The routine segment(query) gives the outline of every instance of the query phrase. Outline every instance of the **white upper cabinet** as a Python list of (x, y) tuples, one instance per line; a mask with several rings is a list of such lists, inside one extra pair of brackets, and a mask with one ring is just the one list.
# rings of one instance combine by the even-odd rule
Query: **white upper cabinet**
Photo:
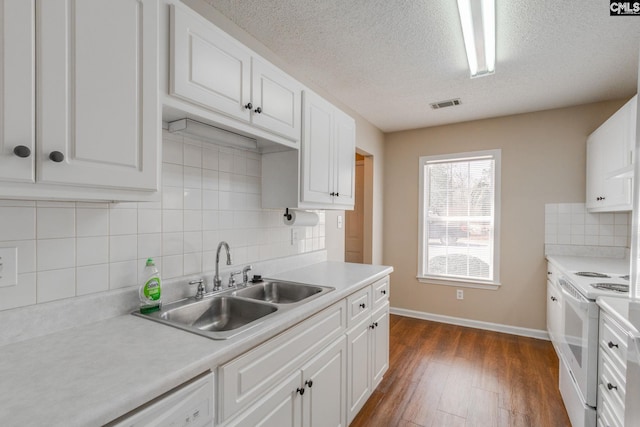
[(37, 2), (20, 0), (4, 0), (3, 5), (4, 56), (2, 60), (3, 108), (0, 197), (57, 198), (84, 200), (148, 200), (158, 189), (160, 149), (160, 116), (158, 90), (158, 3), (152, 0), (79, 1), (67, 0), (53, 0)]
[(35, 49), (35, 1), (19, 0), (1, 0), (0, 5), (0, 18), (2, 22), (0, 46), (0, 92), (2, 96), (0, 100), (0, 181), (35, 182), (34, 166), (35, 136), (35, 65), (34, 61)]
[(266, 153), (262, 155), (262, 207), (267, 208), (336, 209), (353, 209), (355, 202), (355, 121), (350, 117), (327, 101), (311, 91), (305, 90), (303, 94), (303, 109), (302, 138), (300, 152), (289, 151), (285, 152)]
[(635, 135), (637, 96), (635, 96), (587, 138), (587, 156), (586, 205), (589, 210), (598, 212), (619, 211), (628, 211), (632, 209), (633, 160), (635, 148)]
[(355, 200), (354, 196), (355, 182), (355, 123), (353, 119), (316, 94), (310, 91), (305, 91), (303, 99), (304, 118), (303, 127), (303, 139), (301, 149), (302, 166), (301, 175), (301, 201), (305, 203), (321, 203), (336, 208), (353, 209)]
[[(300, 140), (300, 103), (301, 85), (295, 80), (279, 69), (263, 59), (239, 42), (193, 11), (180, 4), (171, 4), (170, 16), (171, 30), (169, 94), (217, 114), (227, 116), (284, 137), (296, 143)], [(215, 121), (216, 117), (205, 117)]]

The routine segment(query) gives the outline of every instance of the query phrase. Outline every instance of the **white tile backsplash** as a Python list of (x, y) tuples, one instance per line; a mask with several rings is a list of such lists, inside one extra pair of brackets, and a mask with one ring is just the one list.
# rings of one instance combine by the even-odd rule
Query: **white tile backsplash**
[[(320, 223), (314, 227), (297, 227), (299, 241), (292, 245), (290, 239), (291, 228), (282, 223), (282, 211), (261, 209), (261, 156), (257, 153), (195, 141), (164, 132), (163, 140), (162, 196), (158, 202), (132, 203), (112, 203), (0, 200), (0, 247), (18, 247), (18, 285), (0, 289), (0, 310), (108, 291), (121, 293), (120, 288), (137, 286), (147, 257), (153, 257), (164, 279), (175, 279), (204, 272), (210, 273), (214, 269), (216, 248), (220, 240), (227, 240), (231, 247), (235, 265), (260, 262), (323, 249), (325, 245), (324, 213), (319, 211)], [(628, 220), (625, 216), (616, 214), (610, 217), (611, 241), (620, 238)], [(558, 207), (548, 207), (547, 217), (557, 212)]]
[(591, 213), (586, 210), (584, 203), (545, 204), (545, 245), (560, 245), (614, 247), (628, 248), (630, 244), (630, 213)]

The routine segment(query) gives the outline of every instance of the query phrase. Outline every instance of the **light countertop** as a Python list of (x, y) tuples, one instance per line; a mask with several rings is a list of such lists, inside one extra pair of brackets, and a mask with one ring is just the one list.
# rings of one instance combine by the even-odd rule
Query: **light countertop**
[(324, 262), (270, 276), (275, 279), (335, 287), (335, 291), (272, 318), (231, 340), (217, 341), (131, 315), (125, 315), (0, 347), (0, 419), (3, 425), (38, 426), (98, 426), (117, 418), (194, 377), (236, 357), (363, 287), (391, 273), (392, 267), (330, 262)]

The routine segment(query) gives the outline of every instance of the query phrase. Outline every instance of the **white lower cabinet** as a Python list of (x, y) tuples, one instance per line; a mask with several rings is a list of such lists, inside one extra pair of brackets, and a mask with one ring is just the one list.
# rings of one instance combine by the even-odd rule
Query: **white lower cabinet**
[(598, 391), (597, 412), (600, 425), (605, 425), (609, 427), (623, 427), (625, 423), (625, 403), (626, 381), (627, 347), (628, 334), (606, 311), (600, 311), (600, 320), (598, 366)]
[(389, 338), (389, 305), (388, 300), (389, 278), (386, 277), (360, 290), (242, 355), (218, 367), (218, 425), (240, 427), (345, 427), (352, 421), (381, 380), (388, 368)]
[[(347, 364), (347, 389), (348, 407), (347, 422), (351, 423), (382, 379), (388, 368), (389, 340), (389, 314), (388, 291), (389, 278), (387, 277), (373, 284), (367, 289), (369, 298), (366, 302), (362, 301), (362, 291), (353, 295), (355, 301), (360, 301), (357, 307), (367, 311), (371, 300), (375, 301), (369, 314), (356, 325), (350, 328), (347, 332), (348, 359)], [(360, 314), (353, 316), (360, 319)], [(380, 295), (384, 297), (376, 297)]]

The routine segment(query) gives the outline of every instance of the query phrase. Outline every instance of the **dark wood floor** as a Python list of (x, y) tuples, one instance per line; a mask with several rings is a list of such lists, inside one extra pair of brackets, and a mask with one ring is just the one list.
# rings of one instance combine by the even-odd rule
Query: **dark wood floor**
[(570, 425), (558, 388), (558, 360), (551, 343), (547, 341), (391, 315), (390, 335), (390, 367), (383, 380), (351, 425), (353, 427), (389, 426), (414, 427), (455, 427), (459, 426), (504, 427), (566, 427)]

